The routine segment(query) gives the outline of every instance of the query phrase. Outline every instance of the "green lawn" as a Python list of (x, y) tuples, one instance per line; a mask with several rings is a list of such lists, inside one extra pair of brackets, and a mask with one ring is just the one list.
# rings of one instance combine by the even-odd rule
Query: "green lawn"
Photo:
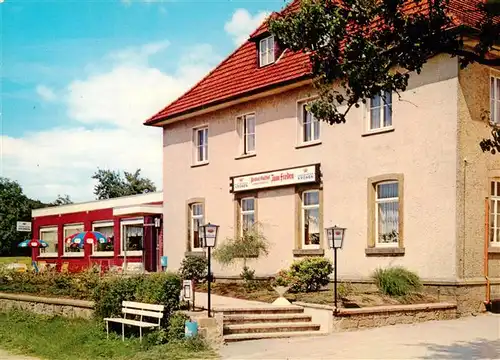
[(14, 263), (18, 263), (25, 264), (29, 266), (31, 265), (31, 257), (24, 257), (21, 256), (17, 257), (0, 257), (0, 265)]
[(111, 335), (109, 340), (106, 339), (106, 333), (102, 325), (95, 322), (81, 319), (70, 319), (59, 317), (47, 317), (19, 311), (13, 311), (5, 313), (0, 313), (0, 347), (13, 353), (33, 356), (45, 359), (57, 360), (96, 359), (134, 359), (138, 360), (161, 359), (171, 360), (190, 359), (207, 359), (218, 358), (201, 340), (193, 340), (161, 345), (155, 345), (147, 338), (140, 344), (139, 339), (127, 339), (123, 343), (117, 334)]

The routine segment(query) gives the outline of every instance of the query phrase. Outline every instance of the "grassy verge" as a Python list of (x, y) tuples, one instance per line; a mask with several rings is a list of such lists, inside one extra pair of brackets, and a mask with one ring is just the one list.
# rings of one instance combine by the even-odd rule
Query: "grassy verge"
[(60, 317), (50, 317), (15, 311), (0, 313), (0, 347), (14, 353), (34, 356), (44, 359), (58, 360), (95, 359), (134, 359), (138, 360), (161, 359), (171, 360), (190, 359), (209, 359), (216, 358), (216, 354), (200, 340), (195, 339), (187, 341), (169, 343), (162, 345), (154, 345), (152, 337), (146, 337), (141, 344), (138, 339), (127, 339), (123, 343), (117, 334), (110, 335), (110, 340), (106, 339), (106, 333), (102, 325), (95, 322), (81, 319), (68, 319)]

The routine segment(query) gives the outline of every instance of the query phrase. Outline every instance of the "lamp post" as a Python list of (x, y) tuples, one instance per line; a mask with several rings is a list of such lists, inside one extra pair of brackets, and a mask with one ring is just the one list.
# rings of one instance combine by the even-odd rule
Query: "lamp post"
[(212, 277), (211, 270), (211, 248), (215, 246), (217, 238), (219, 226), (209, 223), (208, 224), (200, 226), (200, 228), (202, 247), (207, 248), (208, 254), (208, 273), (207, 277), (208, 283), (208, 317), (211, 317), (211, 281)]
[(338, 311), (337, 302), (337, 250), (342, 248), (344, 238), (345, 228), (341, 228), (336, 226), (330, 227), (325, 229), (327, 236), (329, 247), (334, 250), (334, 293), (335, 311), (336, 315)]

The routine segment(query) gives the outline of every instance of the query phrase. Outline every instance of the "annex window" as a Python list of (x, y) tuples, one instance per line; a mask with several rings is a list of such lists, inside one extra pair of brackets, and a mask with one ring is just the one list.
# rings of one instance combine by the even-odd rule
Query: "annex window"
[(138, 219), (134, 219), (126, 220), (121, 221), (121, 254), (124, 255), (126, 251), (127, 256), (141, 256), (144, 244), (143, 218)]
[(399, 242), (399, 187), (397, 181), (388, 181), (375, 184), (375, 246), (398, 246)]
[(302, 222), (302, 248), (306, 249), (309, 248), (319, 248), (320, 244), (320, 194), (319, 190), (309, 190), (302, 193), (302, 208), (301, 212)]
[(490, 246), (500, 246), (500, 180), (491, 181), (490, 202)]
[(246, 231), (251, 230), (255, 222), (255, 197), (248, 197), (246, 198), (242, 198), (240, 204), (241, 208), (240, 221), (241, 225), (241, 229), (242, 235)]
[(105, 222), (97, 222), (92, 224), (92, 230), (100, 233), (104, 235), (107, 241), (104, 243), (99, 242), (98, 244), (94, 244), (93, 249), (93, 255), (105, 255), (112, 256), (114, 249), (114, 225), (113, 221), (109, 221)]
[(198, 128), (193, 130), (194, 155), (194, 163), (201, 163), (208, 162), (208, 127)]
[(260, 65), (261, 67), (275, 62), (275, 45), (274, 36), (270, 36), (266, 38), (261, 40), (259, 44), (259, 57)]
[(254, 114), (250, 114), (246, 115), (240, 116), (237, 119), (237, 125), (239, 129), (241, 149), (241, 153), (244, 155), (251, 154), (255, 153), (255, 141), (256, 123), (256, 119)]
[(190, 243), (191, 251), (198, 251), (203, 249), (202, 246), (200, 236), (200, 226), (202, 226), (204, 221), (204, 203), (192, 203), (189, 208), (190, 215), (189, 234), (189, 239)]
[(378, 130), (392, 127), (392, 93), (389, 91), (385, 91), (383, 94), (374, 96), (373, 98), (369, 100), (369, 130)]
[(319, 141), (320, 137), (320, 122), (307, 108), (307, 104), (301, 104), (301, 143), (307, 143), (317, 141)]
[(500, 125), (500, 78), (491, 76), (490, 81), (490, 122), (496, 125)]
[(40, 254), (45, 255), (53, 255), (58, 256), (58, 231), (57, 227), (48, 227), (46, 228), (40, 228), (39, 233), (39, 238), (44, 241), (48, 243), (48, 247), (44, 248), (40, 248)]
[(73, 225), (65, 225), (63, 229), (64, 247), (63, 256), (83, 256), (84, 251), (83, 247), (77, 244), (71, 243), (68, 239), (73, 235), (84, 231), (84, 227), (83, 224), (77, 224)]

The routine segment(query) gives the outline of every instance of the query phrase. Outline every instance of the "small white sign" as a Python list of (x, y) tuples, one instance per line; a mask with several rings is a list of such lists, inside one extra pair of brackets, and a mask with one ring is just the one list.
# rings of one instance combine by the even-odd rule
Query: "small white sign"
[(31, 222), (27, 222), (19, 221), (17, 223), (17, 231), (22, 232), (31, 232), (32, 226)]
[(250, 175), (233, 177), (231, 178), (232, 184), (232, 191), (235, 192), (251, 190), (255, 189), (266, 188), (304, 183), (319, 182), (319, 165), (310, 165), (308, 166), (298, 167)]
[(182, 292), (182, 296), (183, 300), (190, 300), (192, 297), (192, 280), (183, 280)]
[(154, 226), (157, 228), (159, 228), (161, 224), (161, 219), (159, 218), (155, 218), (154, 221)]

